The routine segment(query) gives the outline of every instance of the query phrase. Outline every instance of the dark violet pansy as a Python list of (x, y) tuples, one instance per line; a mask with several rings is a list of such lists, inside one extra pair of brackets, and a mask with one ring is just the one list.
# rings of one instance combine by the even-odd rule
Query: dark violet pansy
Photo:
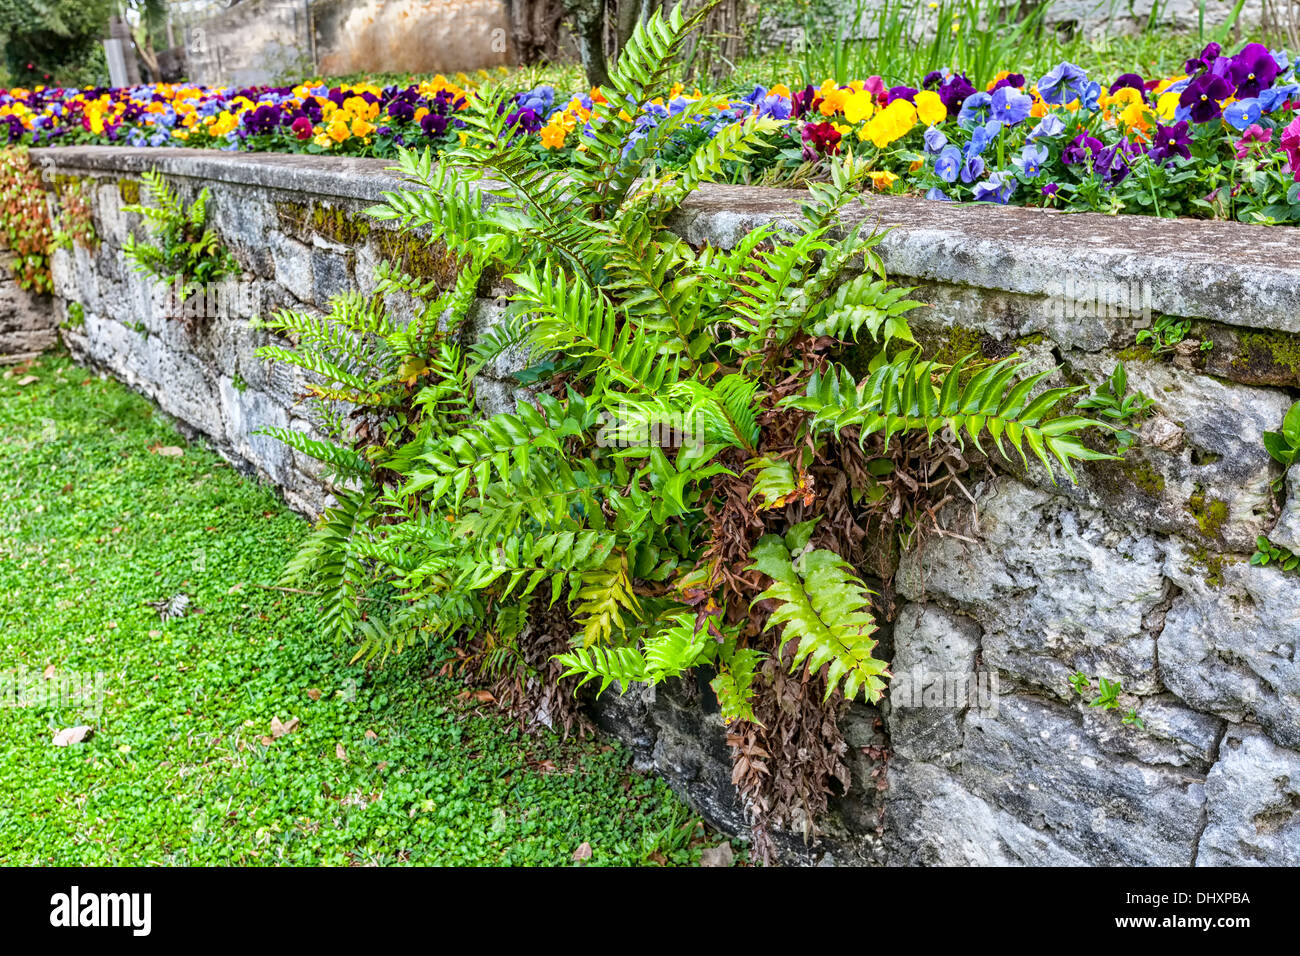
[(1221, 115), (1221, 101), (1233, 95), (1233, 86), (1222, 77), (1207, 73), (1194, 78), (1180, 96), (1179, 105), (1188, 108), (1193, 122), (1200, 123), (1207, 122)]
[(1171, 126), (1158, 125), (1156, 131), (1153, 144), (1149, 152), (1151, 159), (1160, 162), (1167, 162), (1175, 156), (1190, 159), (1190, 148), (1189, 123), (1185, 120)]
[(1272, 86), (1278, 74), (1278, 66), (1272, 55), (1264, 44), (1252, 43), (1244, 47), (1240, 53), (1233, 57), (1227, 74), (1236, 88), (1235, 94), (1238, 99), (1256, 98), (1261, 91)]

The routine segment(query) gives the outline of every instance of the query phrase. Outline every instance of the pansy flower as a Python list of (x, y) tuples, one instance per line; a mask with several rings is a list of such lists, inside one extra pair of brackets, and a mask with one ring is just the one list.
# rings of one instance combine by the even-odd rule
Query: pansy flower
[(1278, 74), (1278, 66), (1272, 55), (1264, 44), (1252, 43), (1245, 46), (1232, 60), (1228, 73), (1229, 78), (1236, 87), (1235, 96), (1240, 99), (1257, 97), (1261, 91), (1272, 86)]
[(1175, 156), (1190, 159), (1190, 148), (1189, 123), (1185, 120), (1171, 126), (1157, 125), (1154, 142), (1149, 151), (1150, 159), (1159, 162), (1167, 162)]
[(996, 171), (990, 175), (988, 179), (976, 184), (973, 191), (973, 200), (1003, 204), (1007, 203), (1017, 187), (1017, 181), (1005, 171)]
[(997, 89), (992, 95), (990, 101), (990, 110), (993, 118), (1006, 126), (1017, 125), (1029, 117), (1033, 102), (1031, 97), (1012, 86), (1004, 86)]
[(1062, 105), (1077, 99), (1081, 99), (1088, 83), (1087, 73), (1081, 68), (1069, 62), (1063, 62), (1042, 77), (1037, 84), (1037, 91), (1045, 102), (1052, 105)]
[(1207, 122), (1221, 116), (1221, 101), (1232, 96), (1234, 91), (1232, 85), (1222, 77), (1207, 73), (1194, 79), (1180, 95), (1178, 104), (1189, 111), (1190, 120), (1197, 123)]
[(1225, 107), (1223, 113), (1224, 121), (1233, 128), (1239, 131), (1243, 131), (1258, 122), (1262, 115), (1262, 108), (1259, 99), (1255, 98), (1239, 99)]

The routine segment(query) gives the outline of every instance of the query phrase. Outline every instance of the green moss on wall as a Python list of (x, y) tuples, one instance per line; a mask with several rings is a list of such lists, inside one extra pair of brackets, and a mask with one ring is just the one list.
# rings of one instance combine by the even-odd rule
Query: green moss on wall
[(963, 357), (973, 352), (978, 357), (984, 355), (983, 336), (977, 332), (954, 325), (948, 330), (945, 338), (935, 344), (933, 360), (940, 363), (950, 365), (954, 364)]
[(1278, 331), (1251, 331), (1242, 333), (1238, 338), (1238, 351), (1231, 364), (1234, 371), (1255, 373), (1254, 378), (1263, 374), (1283, 372), (1300, 384), (1300, 336)]
[(1186, 503), (1186, 510), (1195, 519), (1200, 530), (1207, 538), (1217, 539), (1221, 537), (1222, 529), (1229, 516), (1229, 507), (1227, 502), (1221, 499), (1210, 497), (1205, 494), (1203, 486), (1198, 484)]
[(291, 201), (281, 201), (274, 204), (281, 227), (288, 234), (303, 241), (309, 241), (313, 234), (340, 245), (354, 246), (364, 242), (371, 232), (371, 225), (364, 215), (350, 213), (342, 207), (330, 205), (317, 201), (310, 204)]
[(1164, 492), (1166, 485), (1165, 477), (1153, 468), (1150, 463), (1144, 460), (1139, 460), (1131, 463), (1126, 461), (1123, 465), (1124, 470), (1135, 486), (1150, 496), (1157, 498)]
[(131, 179), (120, 179), (117, 184), (120, 197), (125, 204), (137, 204), (140, 200), (140, 181)]
[(1149, 347), (1136, 345), (1119, 351), (1116, 355), (1117, 359), (1124, 362), (1143, 361), (1153, 361), (1153, 356)]
[(1212, 587), (1220, 587), (1223, 583), (1223, 571), (1231, 559), (1222, 554), (1212, 552), (1205, 548), (1196, 548), (1190, 555), (1192, 565), (1201, 571), (1206, 584)]

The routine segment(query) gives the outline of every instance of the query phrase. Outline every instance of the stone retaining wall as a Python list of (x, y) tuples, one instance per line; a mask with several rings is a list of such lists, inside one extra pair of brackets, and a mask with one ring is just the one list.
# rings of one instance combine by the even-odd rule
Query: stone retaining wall
[[(975, 348), (992, 358), (1017, 351), (1064, 383), (1097, 383), (1123, 358), (1132, 384), (1157, 402), (1127, 460), (1084, 466), (1078, 485), (1056, 484), (1039, 468), (972, 472), (971, 502), (954, 502), (941, 513), (943, 532), (906, 556), (897, 577), (895, 611), (881, 644), (893, 654), (894, 700), (877, 708), (855, 705), (843, 719), (854, 779), (818, 842), (785, 841), (793, 858), (899, 864), (1120, 863), (1167, 865), (1300, 862), (1300, 575), (1246, 564), (1259, 533), (1300, 553), (1300, 478), (1275, 497), (1269, 486), (1280, 474), (1260, 442), (1300, 393), (1300, 230), (1083, 215), (875, 197), (851, 214), (892, 228), (880, 247), (888, 271), (932, 306), (909, 316), (928, 349), (955, 356)], [(298, 401), (302, 382), (252, 356), (263, 337), (235, 319), (189, 323), (170, 318), (119, 254), (130, 224), (120, 210), (143, 169), (154, 165), (190, 196), (209, 185), (215, 226), (246, 267), (258, 311), (284, 304), (321, 310), (338, 290), (371, 288), (379, 259), (419, 253), (358, 213), (396, 183), (378, 161), (90, 147), (32, 151), (49, 175), (92, 178), (98, 249), (61, 250), (54, 260), (59, 320), (75, 301), (83, 318), (62, 333), (76, 357), (124, 380), (237, 461), (281, 487), (290, 503), (310, 513), (325, 501), (312, 463), (251, 432), (270, 423), (311, 429)], [(745, 825), (730, 788), (722, 726), (705, 688), (681, 684), (605, 697), (599, 719), (710, 819), (735, 832)], [(690, 201), (674, 227), (689, 240), (728, 244), (757, 224), (790, 215), (797, 192), (710, 186)], [(1159, 358), (1134, 345), (1142, 316), (1080, 313), (1078, 289), (1129, 289), (1149, 312), (1193, 319), (1187, 343)], [(923, 693), (905, 704), (899, 688), (944, 689), (938, 675), (975, 675), (997, 684), (990, 706), (936, 706)], [(1087, 707), (1067, 681), (1077, 671), (1123, 682), (1122, 706), (1135, 708), (1146, 729), (1123, 724), (1119, 712)], [(480, 401), (490, 410), (509, 404), (517, 390), (504, 361), (479, 384)], [(490, 324), (500, 304), (485, 298), (472, 329)]]
[(0, 364), (20, 363), (34, 357), (57, 342), (57, 332), (54, 326), (50, 297), (36, 294), (20, 288), (14, 278), (10, 264), (11, 254), (0, 252)]

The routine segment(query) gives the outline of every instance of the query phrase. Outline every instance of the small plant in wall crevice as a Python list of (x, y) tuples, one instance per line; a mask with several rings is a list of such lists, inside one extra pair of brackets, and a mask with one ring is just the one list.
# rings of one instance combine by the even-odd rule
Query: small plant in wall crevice
[(215, 231), (207, 227), (209, 190), (205, 187), (188, 209), (184, 207), (176, 190), (155, 169), (142, 174), (143, 185), (151, 205), (135, 204), (124, 206), (122, 211), (144, 215), (148, 233), (153, 242), (143, 242), (128, 234), (122, 251), (135, 265), (136, 271), (150, 276), (164, 284), (179, 286), (181, 302), (216, 280), (241, 272), (235, 257), (220, 243)]

